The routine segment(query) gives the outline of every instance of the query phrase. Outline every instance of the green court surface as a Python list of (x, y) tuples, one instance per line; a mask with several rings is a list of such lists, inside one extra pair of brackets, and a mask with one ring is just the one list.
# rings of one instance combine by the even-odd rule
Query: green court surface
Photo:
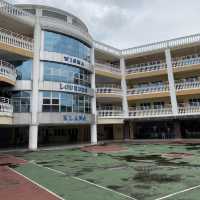
[[(78, 149), (49, 151), (42, 151), (30, 153), (19, 154), (17, 155), (31, 162), (27, 164), (19, 166), (15, 166), (15, 170), (65, 199), (70, 200), (120, 200), (125, 199), (148, 200), (160, 200), (164, 199), (175, 200), (200, 200), (200, 145), (146, 145), (124, 144), (119, 145), (128, 147), (128, 151), (117, 153), (98, 154), (94, 153), (83, 152)], [(164, 153), (180, 153), (193, 154), (183, 158), (167, 158), (160, 156)]]

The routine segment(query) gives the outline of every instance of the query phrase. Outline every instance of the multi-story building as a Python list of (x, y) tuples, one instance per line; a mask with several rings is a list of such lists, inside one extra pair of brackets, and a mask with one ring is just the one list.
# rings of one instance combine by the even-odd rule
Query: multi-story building
[(99, 140), (148, 139), (196, 138), (200, 136), (199, 115), (200, 111), (200, 34), (145, 45), (124, 50), (120, 50), (94, 40), (90, 34), (86, 25), (79, 19), (71, 14), (61, 10), (46, 6), (32, 5), (12, 5), (4, 0), (0, 0), (0, 123), (0, 147), (17, 147), (26, 146), (35, 151), (38, 146), (88, 142), (95, 144)]

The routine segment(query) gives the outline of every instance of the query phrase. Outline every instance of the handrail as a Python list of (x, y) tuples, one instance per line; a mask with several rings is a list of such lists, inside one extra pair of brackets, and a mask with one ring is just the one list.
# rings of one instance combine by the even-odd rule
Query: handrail
[(172, 65), (174, 68), (187, 66), (190, 65), (200, 64), (200, 57), (196, 57), (196, 58), (183, 59), (177, 60), (172, 61)]
[(20, 16), (24, 17), (25, 16), (33, 16), (32, 14), (23, 10), (18, 8), (4, 0), (0, 0), (0, 12), (4, 12), (10, 14), (8, 15)]
[(121, 74), (121, 72), (120, 68), (114, 67), (115, 66), (108, 63), (103, 64), (101, 63), (95, 63), (95, 68), (100, 70), (104, 70), (114, 73)]
[(163, 84), (161, 85), (152, 86), (150, 85), (151, 86), (139, 87), (135, 87), (131, 89), (128, 89), (127, 91), (127, 95), (136, 95), (141, 94), (156, 93), (165, 92), (169, 91), (169, 85), (167, 84)]
[(33, 39), (23, 35), (16, 33), (0, 27), (0, 42), (2, 42), (13, 46), (19, 48), (25, 49), (29, 51), (33, 51)]
[(176, 82), (175, 87), (177, 91), (188, 89), (200, 88), (200, 81), (193, 81), (195, 82), (189, 82), (177, 83)]
[(135, 65), (135, 67), (133, 66), (130, 68), (126, 69), (126, 74), (132, 74), (144, 72), (156, 71), (163, 70), (167, 68), (167, 64), (165, 63), (162, 63), (158, 64), (150, 65), (150, 64), (146, 66), (139, 66)]
[(132, 117), (149, 117), (153, 116), (151, 117), (165, 116), (172, 115), (172, 108), (170, 107), (164, 107), (162, 108), (154, 108), (146, 109), (142, 110), (141, 108), (129, 108), (129, 116)]
[(122, 94), (122, 91), (121, 86), (112, 84), (107, 84), (103, 85), (104, 84), (100, 85), (96, 85), (96, 93), (103, 94)]
[(121, 110), (98, 110), (97, 113), (98, 117), (123, 117), (124, 115), (123, 111)]
[(12, 116), (13, 110), (13, 105), (12, 107), (10, 99), (4, 97), (0, 97), (0, 117), (1, 115)]
[(5, 61), (1, 60), (0, 61), (0, 76), (6, 77), (7, 78), (13, 81), (17, 81), (16, 80), (17, 75), (15, 67), (11, 64)]
[(200, 106), (191, 106), (187, 105), (189, 106), (179, 107), (178, 110), (180, 115), (184, 115), (196, 113), (200, 114)]

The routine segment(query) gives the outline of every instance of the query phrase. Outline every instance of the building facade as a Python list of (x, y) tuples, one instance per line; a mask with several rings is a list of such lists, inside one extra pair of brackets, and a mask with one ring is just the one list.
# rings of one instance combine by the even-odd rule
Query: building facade
[(35, 5), (12, 5), (4, 0), (0, 0), (0, 113), (0, 148), (6, 147), (27, 147), (31, 150), (35, 150), (40, 146), (89, 142), (95, 144), (100, 140), (151, 139), (200, 138), (199, 118), (200, 110), (200, 34), (145, 45), (124, 50), (120, 50), (94, 40), (90, 34), (87, 27), (81, 20), (67, 12), (50, 7)]

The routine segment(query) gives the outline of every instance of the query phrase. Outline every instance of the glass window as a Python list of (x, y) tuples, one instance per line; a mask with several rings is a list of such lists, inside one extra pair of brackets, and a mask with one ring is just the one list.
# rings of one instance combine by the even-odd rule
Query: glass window
[(32, 78), (32, 64), (33, 66), (32, 60), (27, 60), (29, 61), (16, 61), (11, 63), (15, 66), (16, 66), (17, 78), (17, 80), (31, 80)]
[(75, 94), (60, 92), (42, 92), (43, 94), (43, 100), (42, 111), (45, 112), (70, 112), (87, 113), (91, 113), (91, 98), (88, 96), (79, 94)]
[(30, 104), (31, 92), (29, 91), (14, 91), (13, 93), (12, 91), (12, 96), (11, 100), (12, 98), (13, 108), (15, 113), (25, 113), (30, 112)]
[(79, 58), (84, 60), (88, 62), (90, 62), (90, 47), (88, 47), (85, 43), (78, 40), (72, 37), (68, 36), (58, 33), (46, 31), (44, 33), (44, 50), (50, 52), (55, 52), (65, 54)]

